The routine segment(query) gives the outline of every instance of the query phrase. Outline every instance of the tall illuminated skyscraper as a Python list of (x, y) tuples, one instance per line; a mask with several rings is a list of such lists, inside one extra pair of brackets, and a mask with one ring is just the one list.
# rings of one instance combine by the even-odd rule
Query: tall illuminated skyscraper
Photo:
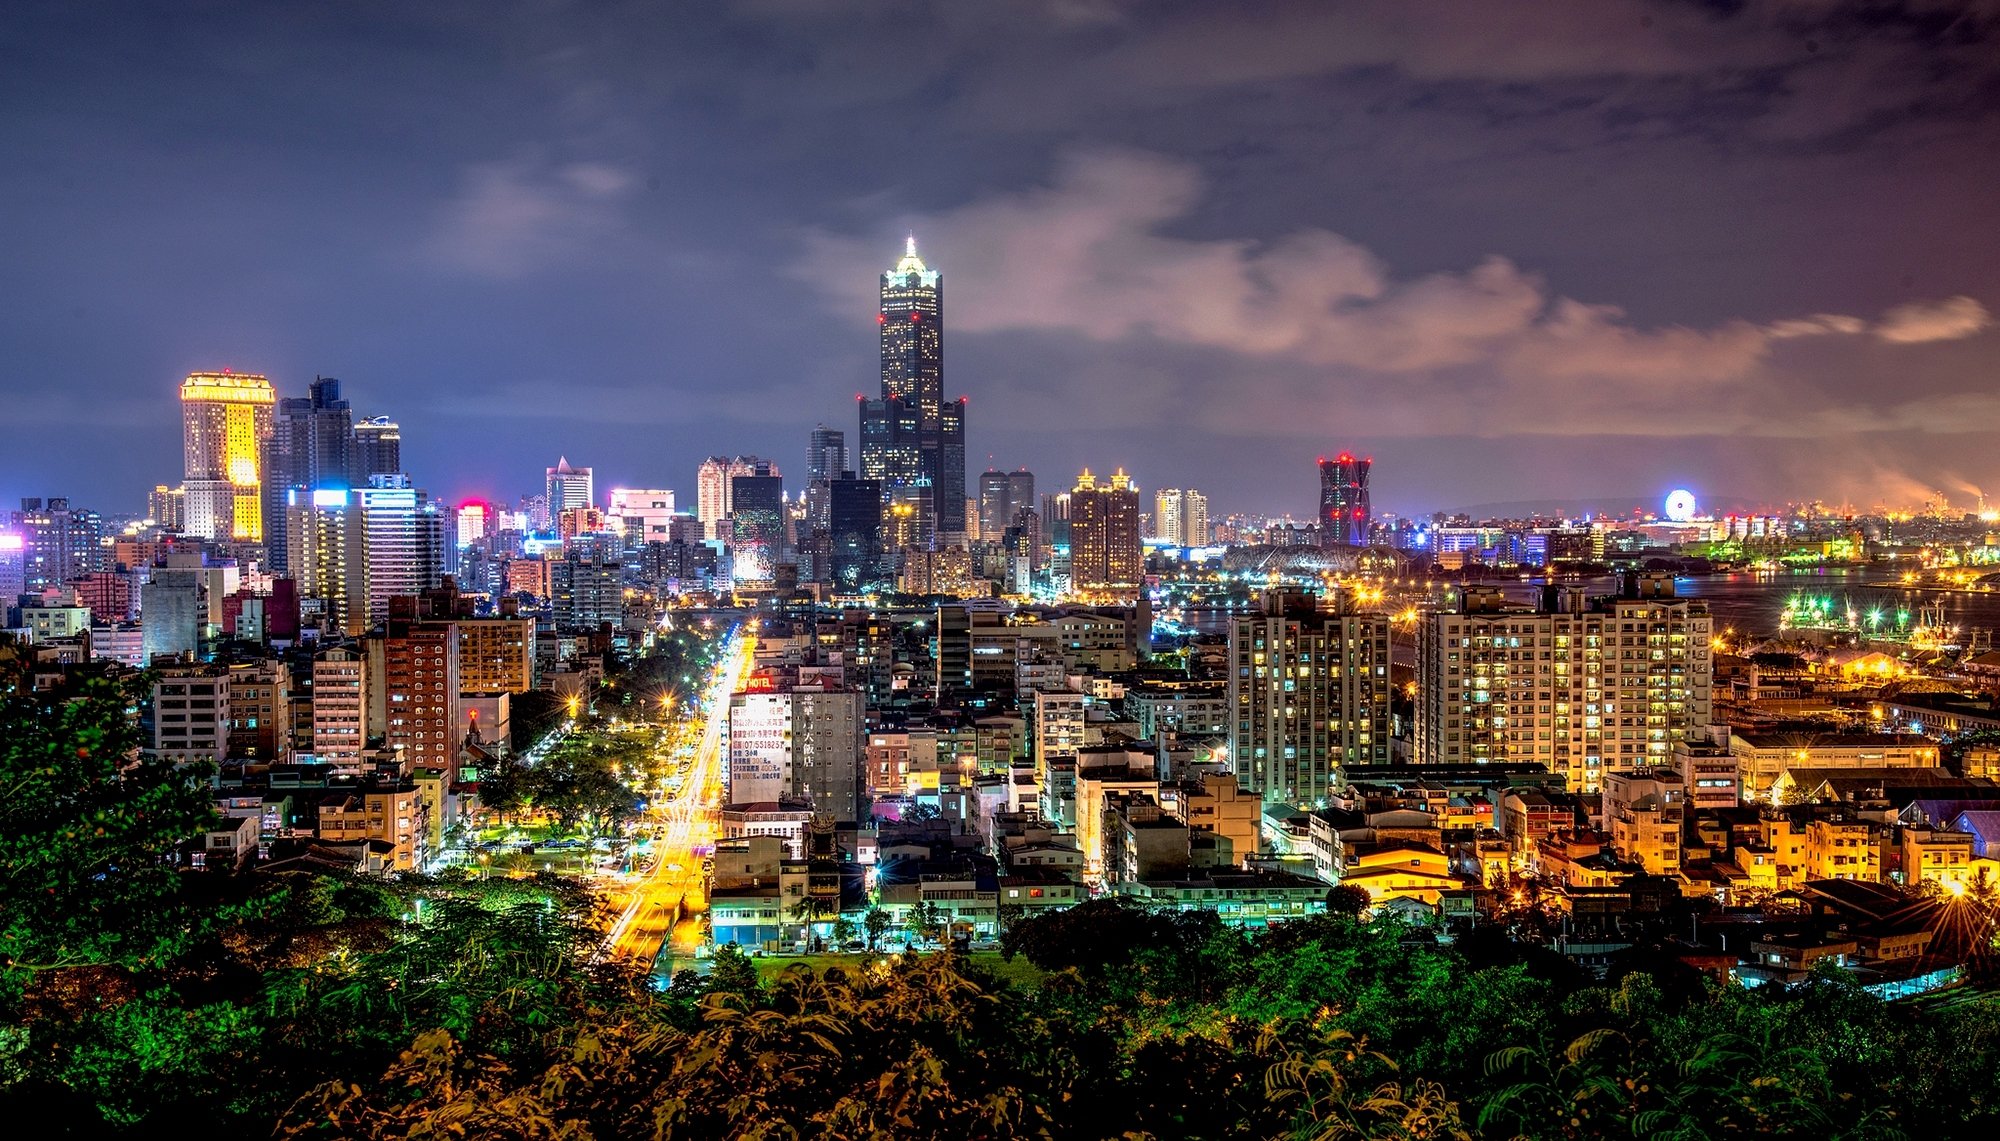
[(845, 432), (820, 425), (812, 431), (808, 446), (807, 485), (804, 493), (808, 519), (812, 526), (823, 528), (829, 526), (830, 484), (843, 472), (849, 470)]
[[(372, 417), (355, 422), (354, 429), (357, 468), (355, 479), (357, 487), (376, 475), (395, 475), (403, 472), (400, 450), (401, 441), (399, 424), (385, 417)], [(588, 478), (588, 469), (583, 469), (584, 475)]]
[(265, 449), (264, 486), (267, 565), (277, 573), (289, 571), (288, 508), (295, 493), (329, 487), (344, 488), (364, 481), (356, 477), (355, 434), (349, 402), (341, 398), (338, 379), (318, 377), (310, 384), (307, 397), (289, 397), (278, 401), (273, 433)]
[(942, 275), (924, 264), (911, 237), (902, 258), (881, 277), (878, 317), (881, 357), (881, 395), (861, 402), (861, 475), (883, 482), (885, 496), (897, 487), (929, 487), (939, 544), (964, 541), (965, 467), (964, 433), (966, 401), (943, 399), (942, 369), (943, 295)]
[(1074, 591), (1086, 594), (1135, 594), (1144, 581), (1144, 565), (1140, 531), (1139, 490), (1121, 468), (1107, 481), (1101, 481), (1086, 469), (1070, 494), (1070, 577)]
[(1319, 523), (1321, 547), (1366, 546), (1372, 514), (1369, 497), (1368, 480), (1372, 459), (1358, 459), (1345, 451), (1333, 459), (1320, 458), (1318, 462), (1320, 477)]
[(184, 433), (184, 481), (188, 533), (205, 538), (263, 542), (262, 460), (266, 441), (272, 436), (275, 393), (267, 377), (253, 374), (191, 373), (181, 384)]
[(593, 507), (594, 495), (592, 469), (574, 467), (562, 456), (557, 466), (546, 469), (546, 489), (550, 519), (557, 519), (565, 509)]

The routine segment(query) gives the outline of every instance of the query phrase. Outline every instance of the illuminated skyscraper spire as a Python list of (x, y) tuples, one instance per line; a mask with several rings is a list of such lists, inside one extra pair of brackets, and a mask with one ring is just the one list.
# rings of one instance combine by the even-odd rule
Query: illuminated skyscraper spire
[(941, 272), (931, 269), (918, 254), (914, 234), (908, 235), (901, 258), (881, 276), (878, 321), (881, 355), (881, 398), (861, 402), (861, 475), (881, 482), (886, 497), (898, 488), (929, 488), (936, 535), (943, 541), (957, 542), (965, 531), (964, 400), (945, 401), (942, 380), (943, 289)]

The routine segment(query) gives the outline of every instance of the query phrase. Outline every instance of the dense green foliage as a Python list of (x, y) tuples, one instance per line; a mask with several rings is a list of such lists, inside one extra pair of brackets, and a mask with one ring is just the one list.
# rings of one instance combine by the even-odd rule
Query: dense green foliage
[(137, 759), (141, 734), (128, 712), (142, 698), (143, 685), (90, 680), (75, 693), (10, 692), (0, 697), (0, 995), (14, 997), (40, 972), (79, 965), (145, 966), (175, 952), (205, 917), (180, 900), (178, 874), (163, 862), (175, 845), (200, 831), (215, 814), (206, 771)]

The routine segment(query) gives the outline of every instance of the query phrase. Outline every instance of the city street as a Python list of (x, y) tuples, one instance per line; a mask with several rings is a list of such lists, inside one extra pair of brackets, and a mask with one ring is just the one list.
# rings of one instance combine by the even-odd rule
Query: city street
[(703, 861), (711, 853), (717, 835), (727, 743), (725, 736), (728, 704), (751, 660), (755, 638), (740, 631), (725, 645), (699, 706), (685, 711), (690, 719), (701, 719), (697, 743), (680, 787), (652, 804), (645, 827), (653, 828), (652, 863), (627, 890), (630, 895), (606, 936), (607, 952), (650, 967), (666, 947), (673, 958), (691, 959), (700, 945), (701, 917), (706, 908), (707, 879)]

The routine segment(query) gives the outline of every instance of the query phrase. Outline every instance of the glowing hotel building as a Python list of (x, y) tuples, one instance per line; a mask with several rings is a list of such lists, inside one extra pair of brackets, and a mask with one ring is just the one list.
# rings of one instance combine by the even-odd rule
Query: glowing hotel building
[(181, 384), (184, 431), (185, 530), (202, 538), (263, 542), (262, 452), (273, 431), (274, 389), (265, 376), (225, 372), (191, 374)]

